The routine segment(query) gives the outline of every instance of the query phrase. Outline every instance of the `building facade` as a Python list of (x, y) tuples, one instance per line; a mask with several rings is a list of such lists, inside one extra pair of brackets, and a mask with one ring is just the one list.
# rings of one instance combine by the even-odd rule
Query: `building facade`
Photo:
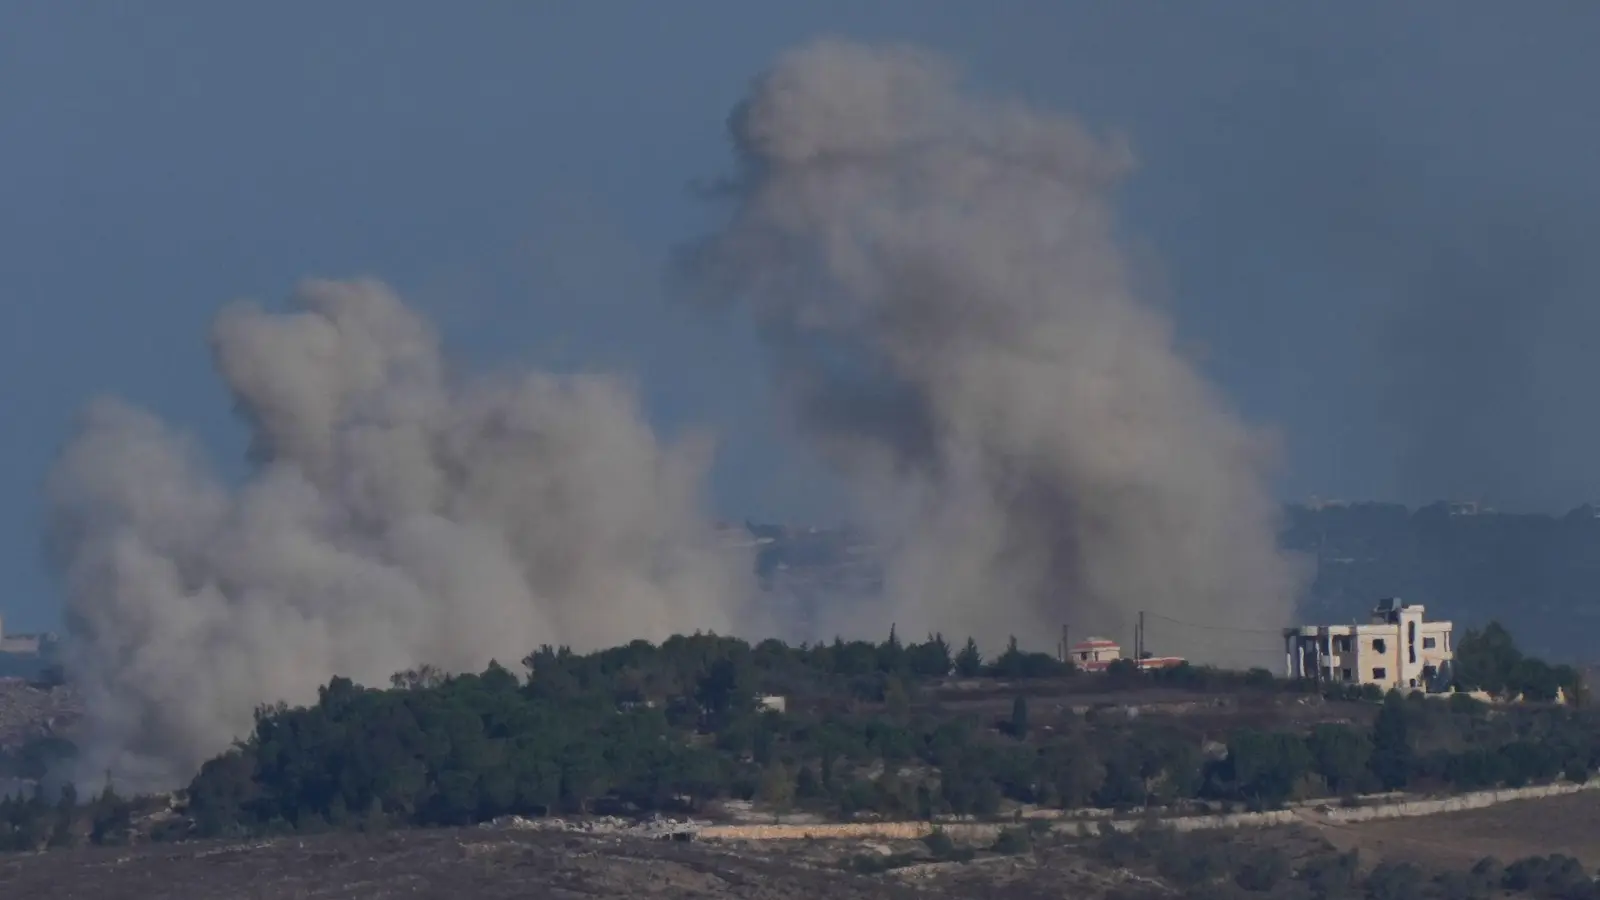
[(1328, 683), (1372, 685), (1385, 689), (1440, 691), (1448, 684), (1450, 664), (1453, 659), (1452, 622), (1426, 620), (1424, 606), (1389, 597), (1375, 606), (1368, 624), (1314, 625), (1285, 629), (1286, 674), (1292, 678), (1306, 678)]
[(37, 634), (7, 634), (4, 629), (4, 621), (0, 618), (0, 653), (24, 655), (36, 655), (42, 652), (46, 644), (54, 641), (54, 635), (49, 633)]
[[(1114, 662), (1123, 658), (1119, 644), (1104, 638), (1092, 637), (1069, 647), (1067, 660), (1080, 670), (1092, 672), (1105, 670)], [(1181, 657), (1158, 657), (1148, 656), (1136, 661), (1138, 668), (1146, 670), (1173, 667), (1185, 662)]]

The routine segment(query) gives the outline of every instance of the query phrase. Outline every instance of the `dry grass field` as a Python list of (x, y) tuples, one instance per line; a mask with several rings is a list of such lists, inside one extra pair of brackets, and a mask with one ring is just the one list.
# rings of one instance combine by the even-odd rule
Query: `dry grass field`
[(314, 898), (321, 900), (375, 900), (400, 897), (434, 900), (525, 898), (629, 898), (726, 900), (857, 900), (951, 896), (937, 891), (921, 893), (889, 880), (863, 877), (750, 854), (736, 854), (703, 845), (468, 829), (397, 832), (389, 835), (326, 835), (228, 843), (149, 844), (131, 848), (92, 848), (0, 857), (0, 898), (104, 900), (210, 900), (224, 898)]
[[(841, 871), (840, 864), (853, 853), (915, 850), (918, 842), (899, 842), (892, 848), (862, 841), (789, 842), (729, 846), (518, 831), (461, 829), (405, 831), (382, 835), (335, 834), (235, 842), (203, 842), (95, 848), (0, 856), (0, 897), (168, 900), (210, 900), (214, 898), (322, 898), (326, 900), (378, 900), (382, 898), (629, 898), (725, 900), (893, 900), (897, 898), (1035, 900), (1066, 895), (1093, 900), (1121, 888), (1155, 885), (1149, 877), (1096, 862), (1088, 847), (1065, 841), (1013, 857), (982, 856), (974, 862), (911, 867), (927, 871), (864, 876)], [(1228, 840), (1244, 846), (1275, 847), (1296, 861), (1331, 848), (1360, 850), (1368, 868), (1383, 859), (1415, 862), (1436, 870), (1464, 870), (1486, 855), (1509, 861), (1536, 854), (1563, 853), (1600, 866), (1600, 803), (1592, 793), (1512, 803), (1479, 811), (1343, 826), (1313, 825), (1222, 833), (1200, 840)]]
[(1319, 826), (1316, 831), (1341, 850), (1358, 849), (1369, 862), (1381, 859), (1413, 860), (1445, 867), (1470, 866), (1477, 860), (1490, 855), (1504, 862), (1535, 855), (1564, 854), (1582, 861), (1590, 870), (1600, 866), (1600, 796), (1589, 792), (1565, 796), (1512, 802), (1484, 809), (1408, 819), (1388, 820), (1338, 826)]

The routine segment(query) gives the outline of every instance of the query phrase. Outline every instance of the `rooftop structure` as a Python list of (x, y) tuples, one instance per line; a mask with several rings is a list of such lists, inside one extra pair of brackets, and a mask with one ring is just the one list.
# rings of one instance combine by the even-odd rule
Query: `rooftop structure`
[(43, 651), (46, 645), (54, 641), (55, 637), (52, 633), (26, 634), (6, 634), (3, 623), (3, 619), (0, 619), (0, 653), (27, 655), (36, 655)]
[(1425, 606), (1389, 597), (1378, 602), (1368, 623), (1341, 625), (1309, 625), (1285, 629), (1286, 674), (1292, 678), (1305, 678), (1325, 682), (1376, 686), (1386, 689), (1441, 691), (1448, 682), (1449, 668), (1453, 659), (1452, 622), (1425, 620)]
[[(1120, 646), (1116, 642), (1100, 637), (1092, 637), (1070, 646), (1067, 659), (1079, 669), (1092, 672), (1106, 670), (1114, 662), (1123, 659)], [(1186, 661), (1179, 657), (1147, 657), (1135, 661), (1138, 667), (1143, 670), (1166, 668), (1178, 665)]]

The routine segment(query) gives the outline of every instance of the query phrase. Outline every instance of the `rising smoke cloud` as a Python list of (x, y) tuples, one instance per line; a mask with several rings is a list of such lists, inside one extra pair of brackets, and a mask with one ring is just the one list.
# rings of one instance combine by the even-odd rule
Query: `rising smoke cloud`
[(79, 780), (97, 783), (106, 773), (132, 789), (168, 788), (186, 782), (201, 762), (248, 733), (258, 704), (313, 701), (318, 687), (336, 674), (379, 685), (397, 671), (428, 665), (457, 670), (480, 668), (493, 658), (512, 664), (543, 643), (594, 647), (702, 628), (727, 632), (741, 625), (749, 562), (717, 548), (695, 505), (709, 450), (706, 441), (660, 442), (642, 419), (630, 384), (614, 376), (529, 373), (463, 379), (447, 372), (435, 332), (384, 285), (371, 281), (305, 283), (286, 314), (237, 303), (219, 314), (211, 335), (217, 368), (252, 428), (255, 471), (237, 490), (218, 480), (192, 440), (145, 412), (112, 398), (91, 403), (49, 477), (50, 551), (65, 580), (72, 680), (84, 692), (89, 714)]
[[(1064, 621), (1076, 631), (1128, 635), (1137, 609), (1184, 621), (1265, 630), (1287, 623), (1297, 594), (1297, 567), (1275, 549), (1276, 507), (1267, 488), (1268, 443), (1239, 420), (1176, 349), (1171, 322), (1134, 294), (1113, 219), (1113, 191), (1133, 162), (1126, 146), (1096, 137), (1071, 119), (964, 93), (950, 64), (913, 48), (868, 46), (828, 40), (790, 52), (762, 77), (729, 121), (741, 168), (719, 193), (733, 204), (728, 224), (684, 254), (689, 289), (708, 301), (748, 306), (774, 355), (777, 391), (805, 435), (852, 484), (887, 551), (886, 603), (834, 612), (840, 628), (974, 634), (991, 647), (1010, 634), (1045, 650)], [(1238, 635), (1219, 648), (1216, 633), (1167, 627), (1157, 649), (1222, 662), (1263, 662), (1275, 642)]]

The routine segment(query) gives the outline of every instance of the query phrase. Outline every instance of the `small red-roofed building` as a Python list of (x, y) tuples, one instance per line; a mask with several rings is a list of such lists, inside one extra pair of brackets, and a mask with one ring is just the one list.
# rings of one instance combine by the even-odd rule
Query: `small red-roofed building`
[[(1068, 661), (1081, 670), (1089, 672), (1105, 671), (1112, 663), (1124, 658), (1119, 644), (1106, 638), (1098, 637), (1091, 637), (1071, 646), (1068, 656)], [(1155, 657), (1151, 656), (1136, 661), (1138, 668), (1142, 670), (1162, 669), (1176, 666), (1186, 662), (1182, 657)]]

